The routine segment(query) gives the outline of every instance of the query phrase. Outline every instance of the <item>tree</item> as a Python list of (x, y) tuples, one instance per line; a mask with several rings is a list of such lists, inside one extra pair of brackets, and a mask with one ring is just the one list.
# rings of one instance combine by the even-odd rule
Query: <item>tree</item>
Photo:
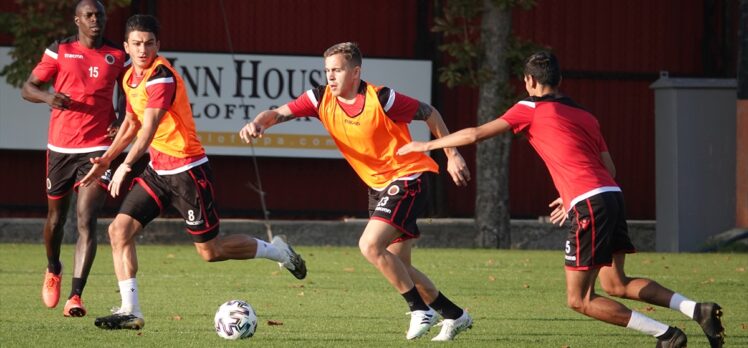
[[(0, 70), (0, 76), (5, 76), (8, 83), (17, 87), (21, 87), (39, 60), (41, 53), (52, 41), (71, 35), (76, 32), (75, 26), (72, 20), (77, 2), (66, 0), (16, 0), (19, 6), (19, 13), (0, 13), (0, 30), (14, 37), (13, 49), (9, 52), (14, 61)], [(106, 7), (108, 13), (116, 7), (123, 7), (129, 5), (132, 0), (109, 0)]]
[[(486, 123), (506, 111), (516, 98), (515, 93), (509, 86), (508, 81), (512, 72), (521, 71), (521, 59), (536, 46), (511, 37), (511, 10), (516, 7), (530, 8), (535, 0), (450, 0), (445, 3), (443, 17), (435, 18), (434, 31), (443, 33), (446, 42), (438, 48), (452, 58), (451, 62), (440, 68), (440, 80), (450, 86), (465, 85), (479, 87), (477, 124)], [(508, 165), (512, 134), (504, 134), (481, 142), (477, 146), (475, 179), (476, 183), (475, 217), (478, 234), (478, 245), (485, 247), (509, 248), (511, 244), (508, 183), (509, 179)]]

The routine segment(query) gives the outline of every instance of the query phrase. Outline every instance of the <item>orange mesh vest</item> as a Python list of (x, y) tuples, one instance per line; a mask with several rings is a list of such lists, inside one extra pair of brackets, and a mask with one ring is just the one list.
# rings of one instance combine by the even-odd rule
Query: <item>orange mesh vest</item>
[[(191, 109), (183, 81), (166, 59), (159, 55), (150, 68), (146, 70), (143, 79), (136, 87), (130, 87), (127, 82), (133, 72), (133, 68), (128, 69), (123, 80), (124, 90), (129, 102), (139, 121), (142, 122), (147, 103), (149, 97), (146, 88), (148, 80), (157, 66), (161, 65), (169, 69), (173, 73), (176, 85), (175, 98), (171, 105), (161, 119), (153, 139), (150, 145), (151, 159), (163, 158), (163, 155), (153, 153), (153, 150), (175, 158), (181, 159), (199, 156), (205, 154), (203, 147), (198, 139)], [(155, 168), (159, 168), (158, 163), (153, 163)]]
[(367, 84), (366, 88), (364, 106), (362, 112), (355, 116), (348, 116), (338, 104), (337, 98), (332, 95), (328, 85), (319, 104), (319, 118), (334, 140), (343, 155), (363, 181), (369, 186), (376, 189), (381, 189), (395, 179), (412, 174), (428, 171), (438, 173), (438, 166), (434, 160), (422, 153), (413, 153), (403, 156), (396, 155), (396, 150), (410, 142), (411, 138), (407, 123), (396, 123), (387, 116), (377, 97), (377, 87)]

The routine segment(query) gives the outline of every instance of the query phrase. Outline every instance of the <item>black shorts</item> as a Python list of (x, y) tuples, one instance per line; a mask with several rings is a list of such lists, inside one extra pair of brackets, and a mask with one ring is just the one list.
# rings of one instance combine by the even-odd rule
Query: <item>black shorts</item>
[(417, 218), (421, 216), (425, 211), (427, 206), (427, 184), (423, 181), (429, 174), (424, 172), (420, 177), (410, 180), (396, 180), (391, 183), (383, 190), (379, 191), (369, 188), (368, 195), (368, 207), (370, 219), (383, 221), (397, 228), (402, 234), (390, 243), (396, 243), (405, 240), (420, 237), (420, 231), (416, 223)]
[(568, 270), (588, 270), (612, 265), (612, 255), (619, 253), (632, 253), (636, 250), (629, 237), (624, 208), (623, 194), (619, 192), (603, 192), (581, 201), (574, 206), (569, 213), (568, 218), (571, 222), (571, 229), (565, 244), (565, 265)]
[[(49, 199), (59, 199), (65, 196), (80, 185), (80, 180), (87, 175), (92, 166), (90, 159), (95, 157), (99, 157), (103, 155), (104, 151), (98, 151), (87, 153), (63, 153), (47, 150), (47, 168), (46, 185), (47, 195)], [(111, 179), (111, 171), (107, 170), (98, 180), (99, 184), (106, 190)]]
[(216, 237), (219, 231), (219, 219), (214, 202), (214, 194), (212, 173), (208, 162), (186, 171), (171, 175), (158, 175), (152, 167), (148, 166), (139, 177), (134, 180), (132, 188), (124, 200), (119, 212), (130, 216), (141, 223), (144, 227), (151, 221), (160, 215), (166, 207), (173, 206), (185, 220), (186, 229), (196, 243), (206, 242)]

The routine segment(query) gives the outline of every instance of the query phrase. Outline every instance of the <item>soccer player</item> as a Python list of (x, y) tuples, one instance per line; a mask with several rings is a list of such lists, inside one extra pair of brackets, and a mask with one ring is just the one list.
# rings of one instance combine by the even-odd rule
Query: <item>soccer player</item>
[(551, 222), (561, 225), (568, 219), (572, 222), (565, 246), (565, 260), (568, 306), (578, 312), (599, 320), (639, 331), (658, 338), (657, 347), (685, 347), (687, 339), (680, 329), (661, 323), (629, 309), (620, 303), (595, 293), (595, 284), (598, 277), (604, 291), (612, 296), (640, 301), (680, 311), (700, 324), (712, 347), (721, 347), (724, 341), (720, 306), (715, 303), (697, 303), (664, 287), (651, 279), (627, 277), (624, 270), (625, 254), (636, 251), (628, 235), (622, 191), (614, 181), (615, 168), (595, 117), (558, 91), (561, 80), (560, 68), (556, 56), (547, 52), (538, 52), (528, 57), (524, 70), (524, 79), (529, 98), (517, 103), (499, 118), (478, 127), (464, 129), (445, 137), (428, 142), (413, 142), (399, 149), (398, 154), (405, 156), (434, 149), (471, 144), (508, 131), (524, 134), (546, 164), (561, 197), (551, 203)]
[(110, 162), (132, 143), (132, 147), (122, 163), (113, 174), (109, 189), (113, 198), (119, 194), (124, 179), (134, 163), (149, 149), (151, 163), (138, 178), (123, 202), (120, 211), (109, 227), (115, 272), (119, 283), (121, 307), (111, 315), (97, 318), (94, 325), (104, 329), (141, 329), (145, 324), (139, 303), (136, 276), (138, 265), (134, 237), (167, 206), (174, 206), (184, 218), (187, 231), (192, 237), (198, 254), (207, 262), (261, 258), (273, 260), (285, 267), (299, 280), (306, 276), (305, 261), (278, 235), (269, 243), (241, 234), (219, 236), (219, 221), (213, 195), (213, 179), (207, 156), (197, 136), (192, 112), (183, 80), (167, 60), (158, 55), (159, 45), (159, 24), (155, 17), (135, 14), (126, 21), (124, 48), (132, 59), (132, 67), (126, 71), (123, 81), (127, 102), (125, 117), (111, 147), (100, 157), (92, 159), (94, 165), (82, 183), (87, 185), (108, 168)]
[[(364, 256), (390, 283), (405, 299), (410, 309), (411, 319), (406, 338), (413, 339), (423, 336), (437, 321), (436, 311), (443, 316), (442, 331), (433, 339), (437, 341), (452, 340), (457, 334), (472, 326), (472, 319), (468, 313), (453, 303), (438, 290), (427, 276), (414, 267), (411, 262), (411, 249), (420, 232), (415, 219), (425, 211), (428, 196), (425, 182), (432, 173), (438, 173), (438, 165), (429, 157), (420, 153), (402, 157), (395, 155), (395, 150), (411, 140), (407, 124), (414, 120), (425, 121), (434, 136), (439, 137), (446, 135), (448, 131), (439, 112), (432, 107), (386, 87), (376, 86), (361, 80), (362, 56), (356, 44), (348, 42), (334, 45), (324, 52), (327, 84), (309, 90), (297, 99), (274, 110), (263, 111), (239, 131), (241, 138), (248, 143), (255, 137), (261, 137), (265, 131), (273, 125), (299, 117), (312, 116), (318, 118), (334, 140), (345, 158), (368, 187), (370, 219), (359, 241), (359, 248)], [(470, 177), (463, 158), (455, 149), (446, 149), (448, 171), (457, 185), (464, 186)]]
[[(62, 314), (67, 317), (81, 317), (87, 314), (81, 298), (95, 257), (97, 247), (96, 230), (97, 217), (106, 197), (106, 188), (110, 176), (107, 172), (97, 179), (100, 185), (80, 187), (78, 182), (91, 168), (90, 158), (100, 156), (111, 145), (116, 117), (112, 100), (115, 82), (129, 63), (123, 50), (102, 37), (107, 18), (102, 3), (91, 0), (84, 0), (77, 3), (74, 19), (78, 31), (77, 35), (60, 40), (51, 44), (22, 87), (22, 97), (30, 102), (47, 104), (52, 108), (48, 134), (46, 180), (48, 213), (43, 232), (48, 265), (45, 274), (42, 290), (42, 300), (47, 307), (55, 308), (59, 301), (61, 285), (62, 266), (60, 252), (72, 191), (78, 192), (76, 209), (78, 236), (74, 256), (72, 286)], [(43, 85), (53, 79), (54, 92), (50, 92)]]

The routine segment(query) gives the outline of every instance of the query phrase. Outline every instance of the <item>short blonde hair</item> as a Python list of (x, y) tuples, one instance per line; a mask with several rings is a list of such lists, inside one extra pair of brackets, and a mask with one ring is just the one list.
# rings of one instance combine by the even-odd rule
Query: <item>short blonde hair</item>
[(339, 43), (332, 46), (325, 51), (323, 55), (326, 58), (338, 54), (342, 54), (349, 63), (353, 66), (362, 66), (362, 56), (359, 48), (357, 44), (353, 42), (342, 42), (344, 43)]

